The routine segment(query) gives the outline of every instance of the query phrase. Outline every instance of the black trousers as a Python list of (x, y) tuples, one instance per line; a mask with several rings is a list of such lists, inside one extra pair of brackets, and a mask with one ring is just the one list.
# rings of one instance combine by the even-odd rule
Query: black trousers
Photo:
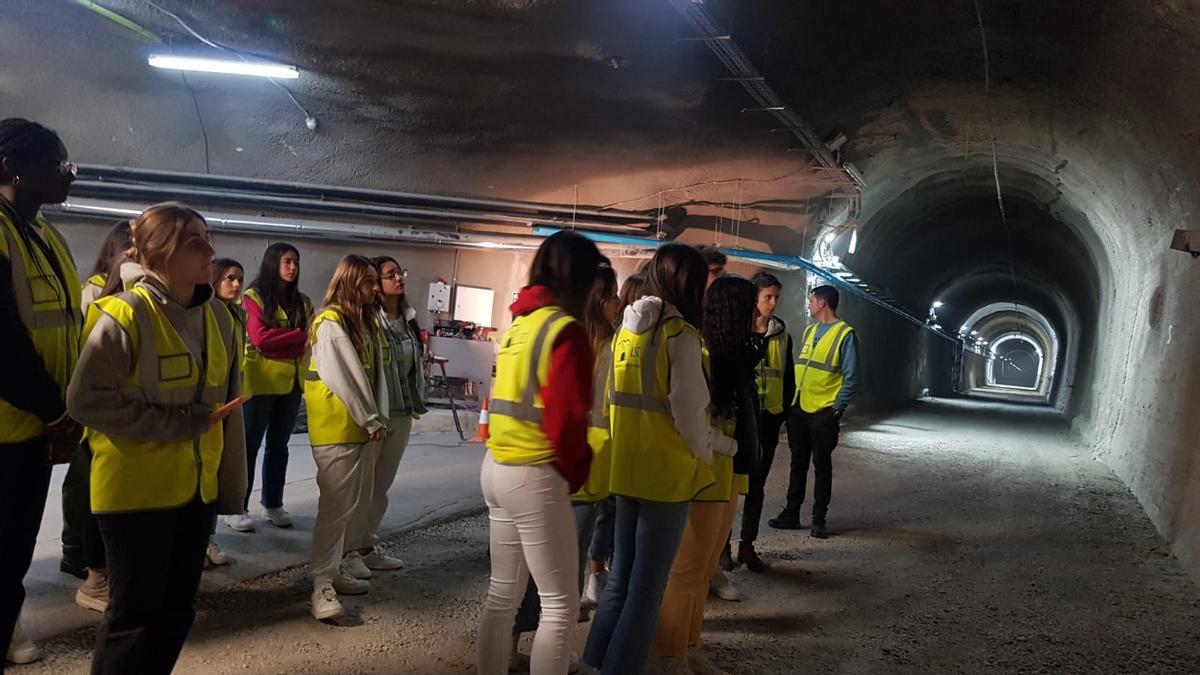
[(814, 481), (812, 514), (814, 523), (825, 521), (831, 497), (832, 481), (832, 453), (838, 442), (840, 423), (831, 407), (814, 413), (807, 413), (797, 407), (790, 414), (787, 423), (791, 456), (791, 466), (785, 513), (798, 517), (806, 495), (808, 467), (811, 461), (815, 475)]
[(166, 675), (172, 671), (195, 617), (194, 603), (200, 581), (214, 510), (214, 506), (202, 504), (198, 498), (185, 506), (167, 510), (117, 514), (97, 515), (107, 554), (110, 595), (108, 611), (97, 632), (91, 672), (95, 675), (137, 674), (142, 675)]
[[(781, 429), (787, 418), (787, 412), (776, 415), (764, 411), (761, 415), (758, 429), (762, 450), (759, 466), (749, 478), (749, 488), (744, 500), (742, 525), (740, 539), (744, 543), (752, 543), (757, 540), (765, 497), (765, 484), (773, 464)], [(793, 441), (789, 433), (789, 444)]]
[(19, 443), (0, 444), (0, 541), (3, 548), (0, 554), (0, 673), (5, 669), (3, 656), (7, 654), (12, 634), (25, 598), (23, 580), (31, 563), (50, 485), (51, 467), (47, 462), (47, 454), (44, 437)]
[(91, 512), (90, 501), (90, 475), (92, 455), (85, 439), (73, 453), (62, 488), (63, 529), (62, 536), (63, 566), (73, 569), (93, 568), (98, 569), (106, 567), (106, 557), (96, 518)]

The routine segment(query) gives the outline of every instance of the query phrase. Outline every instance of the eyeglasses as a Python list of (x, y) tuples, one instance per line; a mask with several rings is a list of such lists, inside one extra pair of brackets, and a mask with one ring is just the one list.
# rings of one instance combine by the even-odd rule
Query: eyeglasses
[(381, 276), (381, 279), (391, 281), (403, 279), (406, 279), (408, 275), (408, 269), (400, 269)]
[(77, 177), (79, 168), (77, 164), (70, 161), (64, 160), (58, 163), (57, 168), (60, 175), (64, 177), (68, 176)]

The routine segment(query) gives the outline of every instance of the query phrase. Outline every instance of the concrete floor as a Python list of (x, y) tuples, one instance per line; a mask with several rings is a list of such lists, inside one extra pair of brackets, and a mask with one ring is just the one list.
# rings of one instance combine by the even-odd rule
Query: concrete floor
[[(759, 548), (775, 567), (763, 577), (740, 570), (732, 576), (746, 597), (740, 604), (711, 600), (704, 638), (716, 661), (733, 673), (1056, 672), (1196, 672), (1200, 659), (1200, 590), (1170, 553), (1128, 490), (1071, 437), (1056, 416), (1024, 407), (965, 401), (924, 401), (907, 412), (873, 423), (852, 421), (835, 456), (835, 486), (830, 518), (836, 537), (819, 542), (802, 533), (765, 530)], [(473, 673), (474, 627), (486, 585), (486, 517), (476, 515), (400, 535), (386, 546), (408, 560), (408, 569), (377, 581), (371, 595), (348, 599), (350, 614), (337, 626), (319, 624), (307, 616), (308, 583), (300, 566), (200, 594), (200, 617), (179, 663), (179, 673)], [(92, 630), (83, 629), (48, 642), (48, 660), (13, 673), (86, 673)], [(440, 472), (419, 466), (416, 455), (403, 465), (401, 478), (410, 490)], [(477, 505), (476, 476), (464, 466), (439, 490), (461, 489)], [(786, 472), (777, 469), (770, 480), (767, 511), (772, 516), (782, 501)], [(786, 467), (786, 450), (781, 448), (776, 466)], [(464, 451), (444, 449), (438, 460)], [(580, 646), (587, 630), (584, 624), (575, 639)]]

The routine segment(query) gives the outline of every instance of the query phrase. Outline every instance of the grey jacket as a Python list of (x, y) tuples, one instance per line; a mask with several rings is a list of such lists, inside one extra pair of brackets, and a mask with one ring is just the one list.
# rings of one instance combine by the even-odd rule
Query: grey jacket
[[(107, 434), (145, 441), (174, 442), (199, 439), (207, 428), (211, 411), (207, 405), (195, 403), (184, 406), (161, 406), (130, 396), (125, 387), (126, 380), (134, 370), (138, 353), (130, 337), (120, 325), (108, 315), (102, 315), (88, 336), (67, 392), (67, 404), (70, 415), (88, 427)], [(160, 280), (150, 274), (136, 285), (148, 290), (193, 355), (203, 353), (205, 337), (204, 305), (212, 305), (220, 321), (229, 321), (230, 372), (226, 400), (231, 401), (240, 395), (241, 362), (232, 318), (223, 303), (214, 299), (211, 287), (199, 285), (192, 302), (187, 307), (170, 298)], [(217, 510), (221, 515), (242, 513), (247, 480), (244, 422), (240, 408), (225, 419), (223, 430), (223, 452), (218, 471), (219, 489)], [(143, 364), (141, 372), (152, 372), (158, 364)]]

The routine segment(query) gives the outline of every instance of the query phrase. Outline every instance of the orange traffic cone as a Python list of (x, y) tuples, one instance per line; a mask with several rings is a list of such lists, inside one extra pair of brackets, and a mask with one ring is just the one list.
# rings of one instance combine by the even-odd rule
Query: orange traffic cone
[(475, 436), (468, 443), (486, 443), (489, 438), (489, 398), (485, 396), (483, 403), (481, 408)]

